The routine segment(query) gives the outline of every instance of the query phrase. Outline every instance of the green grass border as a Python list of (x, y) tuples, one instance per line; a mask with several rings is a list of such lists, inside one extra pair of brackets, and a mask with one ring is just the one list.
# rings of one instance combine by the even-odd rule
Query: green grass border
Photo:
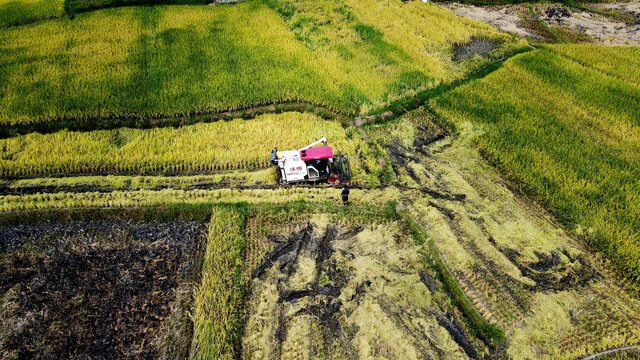
[(440, 279), (454, 302), (463, 313), (466, 319), (478, 336), (493, 349), (504, 343), (505, 339), (505, 335), (504, 331), (496, 326), (491, 324), (478, 313), (459, 285), (455, 278), (441, 258), (436, 246), (434, 240), (427, 235), (419, 224), (409, 215), (404, 214), (404, 221), (414, 240), (419, 245), (426, 244), (428, 253), (424, 254), (424, 259), (437, 273)]

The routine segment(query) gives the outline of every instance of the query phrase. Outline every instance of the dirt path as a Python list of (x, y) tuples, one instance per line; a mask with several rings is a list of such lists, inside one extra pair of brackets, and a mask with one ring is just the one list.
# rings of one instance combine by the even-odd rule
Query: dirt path
[(397, 174), (407, 182), (433, 189), (435, 193), (451, 195), (434, 197), (426, 194), (407, 206), (415, 218), (420, 220), (428, 233), (434, 240), (444, 260), (475, 307), (484, 317), (506, 331), (508, 343), (507, 353), (514, 359), (571, 358), (586, 356), (602, 350), (640, 344), (640, 303), (617, 286), (601, 261), (565, 232), (552, 218), (509, 187), (470, 144), (471, 138), (481, 130), (466, 123), (456, 140), (450, 138), (429, 144), (421, 139), (432, 135), (420, 134), (413, 144), (390, 144), (390, 154), (405, 154), (392, 160)]

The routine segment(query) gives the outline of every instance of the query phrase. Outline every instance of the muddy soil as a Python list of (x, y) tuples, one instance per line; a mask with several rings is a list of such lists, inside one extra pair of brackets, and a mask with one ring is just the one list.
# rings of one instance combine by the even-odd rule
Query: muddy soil
[(434, 132), (416, 129), (414, 143), (407, 144), (398, 139), (385, 144), (389, 150), (391, 163), (397, 176), (410, 188), (428, 189), (405, 205), (434, 240), (442, 257), (473, 304), (483, 317), (506, 331), (508, 357), (516, 359), (532, 359), (579, 358), (607, 349), (640, 344), (640, 302), (615, 283), (616, 278), (599, 258), (594, 256), (578, 241), (570, 236), (546, 213), (534, 205), (506, 182), (484, 161), (471, 143), (482, 130), (464, 123), (457, 138), (446, 138), (434, 142), (424, 141), (434, 137)]
[(197, 222), (143, 223), (130, 223), (113, 220), (100, 221), (29, 224), (0, 228), (0, 306), (0, 355), (3, 359), (124, 358), (183, 358), (187, 356), (192, 327), (187, 315), (190, 302), (189, 294), (199, 266), (200, 244), (206, 232), (205, 226)]
[(407, 235), (402, 233), (396, 226), (380, 225), (348, 229), (327, 223), (327, 218), (316, 217), (303, 229), (288, 236), (274, 237), (275, 246), (252, 274), (253, 279), (247, 302), (247, 318), (242, 346), (244, 359), (370, 359), (377, 358), (400, 359), (453, 359), (476, 358), (478, 353), (470, 337), (446, 303), (440, 284), (425, 269), (420, 258), (420, 247), (413, 245)]
[[(635, 45), (640, 44), (640, 20), (634, 24), (628, 24), (622, 21), (616, 21), (601, 15), (555, 4), (535, 7), (540, 18), (548, 25), (572, 32), (585, 38), (590, 38), (596, 43), (608, 45)], [(526, 38), (540, 39), (533, 29), (526, 25), (525, 16), (528, 12), (528, 7), (521, 5), (489, 6), (485, 7), (454, 3), (441, 5), (458, 15), (489, 24), (507, 32), (513, 33)], [(629, 3), (617, 3), (598, 5), (592, 5), (596, 8), (614, 9), (620, 12), (634, 17), (640, 15), (640, 5), (636, 2)]]
[(640, 22), (632, 26), (620, 21), (616, 21), (598, 14), (582, 11), (560, 5), (546, 5), (539, 8), (539, 13), (541, 19), (551, 26), (557, 26), (578, 33), (587, 35), (597, 43), (608, 45), (636, 45), (640, 44)]
[(445, 3), (439, 5), (452, 11), (457, 15), (488, 24), (504, 31), (518, 35), (527, 38), (536, 38), (537, 36), (531, 31), (526, 28), (522, 23), (520, 13), (527, 10), (526, 6), (520, 5), (498, 6), (478, 6), (455, 3)]
[(635, 25), (640, 25), (640, 1), (629, 1), (631, 2), (613, 3), (598, 3), (589, 5), (594, 8), (602, 10), (614, 11), (624, 16), (628, 17), (630, 24)]

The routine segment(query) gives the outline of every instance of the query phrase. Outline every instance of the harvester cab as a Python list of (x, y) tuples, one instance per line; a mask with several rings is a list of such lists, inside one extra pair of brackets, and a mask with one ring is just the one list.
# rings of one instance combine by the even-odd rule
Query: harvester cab
[(271, 153), (271, 164), (277, 167), (281, 184), (286, 184), (300, 182), (323, 182), (336, 183), (349, 181), (351, 177), (351, 171), (348, 155), (344, 154), (334, 154), (332, 148), (328, 146), (326, 136), (300, 149), (295, 150), (279, 151), (274, 147)]

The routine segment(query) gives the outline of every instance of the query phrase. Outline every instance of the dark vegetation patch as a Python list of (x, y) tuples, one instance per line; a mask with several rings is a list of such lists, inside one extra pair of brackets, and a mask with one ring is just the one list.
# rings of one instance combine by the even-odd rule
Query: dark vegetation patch
[(3, 358), (155, 358), (162, 355), (172, 358), (183, 358), (187, 355), (192, 329), (187, 313), (191, 301), (182, 294), (188, 293), (198, 273), (201, 241), (205, 233), (205, 226), (199, 222), (187, 221), (133, 223), (116, 220), (96, 220), (84, 222), (45, 223), (25, 224), (0, 228), (0, 238), (3, 252), (0, 256), (0, 296), (2, 300), (0, 352)]
[(552, 6), (547, 8), (544, 12), (548, 18), (557, 22), (561, 22), (563, 18), (567, 17), (571, 17), (571, 15), (567, 8), (559, 6)]
[(563, 291), (584, 286), (590, 281), (602, 277), (599, 273), (589, 265), (584, 257), (573, 257), (566, 251), (561, 251), (569, 261), (564, 261), (561, 259), (560, 252), (540, 253), (536, 252), (539, 261), (529, 263), (525, 263), (519, 260), (520, 256), (515, 250), (498, 247), (521, 272), (525, 276), (535, 281), (536, 285), (529, 290), (536, 291)]
[(389, 65), (397, 64), (397, 60), (409, 61), (410, 59), (409, 55), (396, 45), (388, 42), (384, 38), (384, 34), (370, 25), (359, 23), (354, 26), (354, 29), (359, 36), (369, 52), (380, 60), (382, 64)]
[(489, 39), (484, 38), (480, 38), (472, 37), (469, 42), (456, 44), (453, 45), (454, 61), (459, 61), (471, 58), (478, 55), (484, 58), (487, 58), (490, 52), (495, 49), (501, 45), (500, 43)]
[(0, 28), (13, 26), (30, 23), (36, 21), (58, 17), (63, 15), (63, 12), (58, 1), (54, 0), (41, 0), (34, 2), (28, 2), (17, 0), (4, 2), (0, 6)]

